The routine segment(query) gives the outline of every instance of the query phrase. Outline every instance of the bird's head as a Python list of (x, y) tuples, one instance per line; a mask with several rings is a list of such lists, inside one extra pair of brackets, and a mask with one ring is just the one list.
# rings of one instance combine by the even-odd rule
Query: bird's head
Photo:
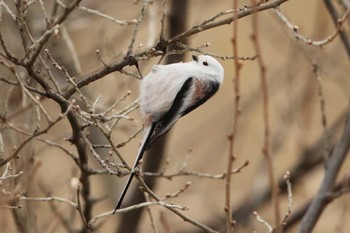
[(200, 70), (212, 76), (216, 79), (221, 83), (222, 83), (224, 76), (224, 70), (222, 66), (217, 60), (212, 57), (208, 55), (203, 55), (195, 56), (197, 55), (192, 55), (193, 61), (193, 63), (199, 66)]

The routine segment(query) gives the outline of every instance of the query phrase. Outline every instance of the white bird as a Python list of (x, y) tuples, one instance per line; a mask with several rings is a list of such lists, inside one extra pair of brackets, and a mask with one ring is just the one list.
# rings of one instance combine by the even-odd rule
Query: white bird
[(135, 161), (133, 168), (116, 206), (114, 212), (120, 208), (125, 195), (134, 176), (135, 170), (145, 151), (148, 150), (157, 139), (171, 128), (179, 118), (187, 114), (205, 102), (216, 93), (223, 81), (224, 75), (224, 70), (221, 64), (211, 56), (205, 55), (196, 56), (192, 55), (193, 60), (186, 63), (177, 63), (166, 65), (153, 65), (151, 72), (141, 81), (139, 104), (145, 119), (144, 126), (144, 137), (137, 155)]

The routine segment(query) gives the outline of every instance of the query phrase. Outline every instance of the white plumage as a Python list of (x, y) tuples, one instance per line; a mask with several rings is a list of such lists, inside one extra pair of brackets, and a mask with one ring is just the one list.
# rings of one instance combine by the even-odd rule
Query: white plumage
[[(220, 63), (212, 57), (207, 55), (201, 55), (197, 57), (193, 55), (193, 60), (186, 63), (177, 63), (166, 65), (154, 65), (151, 71), (142, 81), (140, 87), (140, 96), (139, 101), (140, 107), (145, 119), (144, 128), (144, 137), (135, 161), (133, 169), (137, 166), (139, 161), (142, 157), (144, 152), (157, 140), (157, 138), (169, 130), (179, 118), (185, 115), (202, 104), (214, 94), (223, 82), (224, 74), (224, 70)], [(115, 211), (120, 208), (121, 204), (134, 175), (134, 172), (132, 172), (118, 201)]]

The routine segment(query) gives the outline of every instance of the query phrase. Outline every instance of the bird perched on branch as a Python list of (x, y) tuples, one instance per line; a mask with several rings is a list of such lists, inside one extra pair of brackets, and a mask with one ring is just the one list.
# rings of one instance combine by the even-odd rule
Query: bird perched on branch
[(144, 126), (144, 137), (135, 160), (133, 168), (116, 206), (114, 212), (120, 207), (131, 182), (135, 174), (135, 170), (145, 151), (148, 150), (157, 139), (171, 128), (179, 118), (187, 114), (205, 102), (216, 93), (223, 81), (224, 75), (224, 70), (221, 64), (211, 56), (205, 55), (196, 56), (192, 55), (193, 60), (186, 63), (177, 63), (166, 65), (153, 65), (151, 72), (141, 81), (139, 104), (145, 119)]

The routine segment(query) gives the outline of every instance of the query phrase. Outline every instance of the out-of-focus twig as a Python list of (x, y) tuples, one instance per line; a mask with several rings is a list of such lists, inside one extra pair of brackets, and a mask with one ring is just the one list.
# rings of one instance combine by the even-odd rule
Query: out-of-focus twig
[(54, 196), (48, 197), (29, 197), (23, 196), (18, 199), (21, 201), (51, 201), (55, 201), (68, 204), (69, 205), (74, 208), (77, 208), (77, 203), (74, 202), (70, 200), (63, 198)]
[[(225, 182), (225, 204), (224, 209), (226, 218), (226, 229), (227, 233), (232, 233), (233, 231), (234, 221), (231, 212), (232, 203), (231, 202), (231, 180), (232, 174), (233, 164), (236, 158), (235, 155), (235, 151), (236, 139), (238, 130), (238, 124), (241, 111), (240, 100), (241, 96), (240, 89), (240, 77), (241, 63), (235, 58), (234, 63), (235, 72), (232, 80), (233, 82), (234, 103), (232, 108), (233, 126), (229, 136), (228, 135), (229, 144), (229, 148), (227, 164)], [(234, 10), (234, 16), (232, 44), (233, 48), (233, 56), (238, 57), (238, 34), (237, 36), (238, 28), (238, 12)], [(238, 8), (238, 0), (233, 0), (233, 8), (236, 9)]]
[[(268, 85), (266, 75), (266, 67), (263, 60), (262, 53), (259, 42), (259, 38), (258, 21), (257, 14), (252, 14), (252, 25), (253, 31), (251, 37), (254, 47), (256, 54), (258, 54), (258, 59), (257, 59), (261, 81), (261, 91), (263, 99), (263, 111), (264, 133), (264, 144), (262, 150), (264, 156), (266, 161), (269, 181), (272, 195), (272, 199), (274, 210), (274, 214), (275, 228), (276, 232), (280, 232), (279, 228), (280, 220), (280, 211), (278, 195), (278, 189), (274, 172), (273, 163), (271, 155), (270, 144), (270, 133), (269, 104), (269, 96)], [(253, 4), (257, 4), (256, 0), (252, 0)]]
[(324, 148), (324, 156), (325, 162), (327, 161), (330, 151), (329, 135), (327, 127), (327, 120), (326, 109), (325, 98), (324, 96), (322, 82), (320, 74), (318, 68), (318, 66), (315, 62), (312, 66), (313, 72), (316, 78), (318, 89), (318, 95), (320, 104), (321, 120), (323, 128), (325, 145)]
[(350, 110), (348, 110), (348, 113), (345, 126), (344, 131), (340, 139), (335, 147), (332, 152), (326, 164), (326, 168), (323, 180), (317, 193), (313, 201), (304, 216), (300, 225), (298, 233), (307, 233), (311, 232), (324, 209), (327, 205), (327, 201), (328, 195), (334, 186), (337, 175), (343, 162), (347, 155), (350, 148)]
[[(333, 4), (335, 4), (330, 0), (324, 0), (325, 5), (331, 16), (334, 24), (337, 28), (339, 24), (339, 16), (337, 11)], [(338, 32), (340, 33), (340, 36), (346, 51), (349, 59), (350, 59), (350, 41), (348, 36), (345, 31), (340, 30), (342, 31)], [(349, 4), (347, 4), (347, 13), (349, 10)]]
[[(15, 149), (12, 153), (12, 154), (5, 158), (1, 159), (0, 160), (0, 167), (1, 167), (13, 159), (17, 157), (19, 153), (27, 143), (31, 141), (36, 137), (43, 134), (47, 133), (49, 130), (51, 128), (64, 118), (68, 113), (70, 110), (70, 108), (68, 108), (66, 112), (60, 115), (54, 120), (45, 128), (39, 131), (35, 132), (30, 136), (26, 139), (19, 145)], [(1, 117), (0, 116), (0, 120), (4, 122), (5, 121), (6, 123), (6, 119), (1, 119)]]
[(299, 33), (299, 27), (292, 24), (289, 20), (282, 12), (277, 6), (275, 9), (276, 14), (279, 18), (291, 31), (297, 40), (299, 40), (309, 45), (317, 46), (321, 47), (326, 45), (333, 41), (338, 35), (342, 33), (343, 24), (348, 17), (350, 13), (350, 9), (349, 9), (345, 12), (341, 18), (337, 18), (337, 22), (336, 25), (337, 29), (329, 36), (326, 38), (322, 40), (316, 41), (311, 39), (304, 36)]
[[(327, 195), (328, 197), (326, 200), (327, 204), (328, 204), (333, 201), (340, 197), (344, 194), (349, 193), (350, 189), (350, 177), (346, 176), (335, 184), (334, 187), (331, 192)], [(287, 230), (294, 225), (303, 218), (310, 205), (314, 199), (315, 198), (312, 198), (304, 203), (297, 209), (294, 210), (291, 214), (286, 220), (283, 225), (284, 230)]]
[(290, 175), (291, 175), (289, 171), (287, 171), (284, 176), (284, 180), (285, 180), (287, 186), (288, 202), (288, 206), (287, 211), (282, 220), (282, 227), (284, 226), (286, 221), (291, 214), (292, 212), (293, 198), (292, 189), (292, 185), (290, 181)]
[(54, 32), (59, 26), (78, 5), (80, 4), (81, 0), (74, 0), (69, 6), (64, 8), (64, 11), (61, 16), (58, 17), (56, 21), (54, 21), (42, 35), (39, 39), (34, 42), (26, 51), (26, 55), (22, 60), (27, 66), (31, 66), (35, 61), (44, 46)]

